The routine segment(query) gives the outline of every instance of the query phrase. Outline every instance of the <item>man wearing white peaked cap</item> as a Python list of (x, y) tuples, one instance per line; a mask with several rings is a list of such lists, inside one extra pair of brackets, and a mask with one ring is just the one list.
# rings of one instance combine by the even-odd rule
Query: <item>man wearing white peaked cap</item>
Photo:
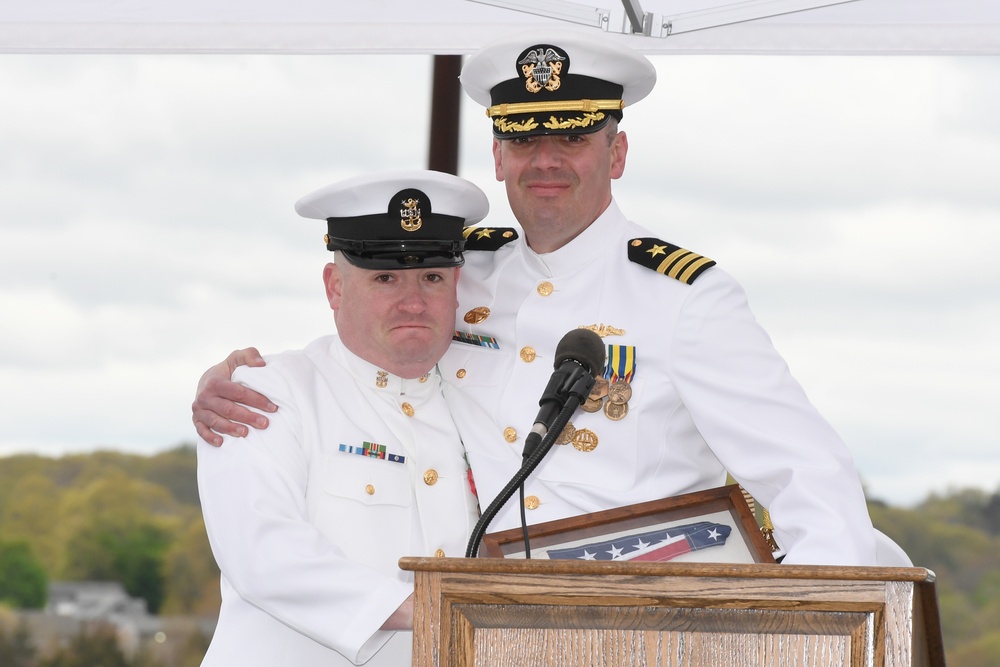
[(452, 340), (456, 282), (463, 259), (463, 227), (484, 218), (489, 208), (485, 195), (471, 183), (450, 175), (416, 171), (365, 176), (338, 183), (304, 197), (295, 207), (302, 216), (327, 220), (327, 248), (335, 252), (335, 262), (326, 265), (323, 276), (338, 333), (320, 338), (303, 349), (267, 357), (266, 367), (237, 369), (235, 380), (268, 395), (280, 408), (268, 429), (253, 432), (243, 444), (213, 447), (201, 440), (198, 447), (199, 489), (208, 535), (222, 575), (223, 600), (219, 622), (203, 665), (268, 667), (314, 665), (402, 666), (411, 664), (413, 576), (397, 567), (400, 556), (462, 555), (478, 513), (461, 441), (444, 401), (435, 364)]
[[(603, 380), (526, 484), (525, 501), (529, 522), (537, 523), (724, 485), (728, 471), (772, 513), (776, 540), (787, 563), (874, 565), (874, 535), (858, 475), (846, 446), (813, 407), (749, 309), (742, 287), (711, 259), (673, 244), (625, 218), (612, 195), (612, 181), (623, 176), (629, 140), (617, 127), (630, 105), (646, 96), (655, 82), (655, 70), (646, 57), (602, 35), (538, 30), (498, 40), (470, 56), (460, 77), (465, 91), (485, 108), (492, 126), (495, 167), (525, 237), (488, 254), (470, 251), (459, 289), (458, 331), (466, 338), (490, 337), (499, 349), (455, 343), (441, 363), (449, 403), (462, 431), (483, 504), (505, 485), (520, 465), (522, 447), (559, 338), (568, 330), (586, 326), (601, 335), (609, 352)], [(512, 502), (498, 516), (495, 529), (518, 525), (518, 507)]]

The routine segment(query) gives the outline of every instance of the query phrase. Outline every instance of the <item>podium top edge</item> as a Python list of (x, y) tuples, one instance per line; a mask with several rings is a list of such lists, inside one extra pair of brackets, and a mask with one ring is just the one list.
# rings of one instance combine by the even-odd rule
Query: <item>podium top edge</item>
[(880, 567), (756, 564), (694, 563), (640, 563), (596, 561), (536, 560), (490, 558), (450, 558), (404, 557), (399, 560), (400, 569), (417, 572), (505, 574), (522, 575), (550, 575), (587, 576), (598, 575), (785, 579), (818, 579), (864, 581), (906, 581), (932, 583), (937, 579), (933, 571), (919, 567)]

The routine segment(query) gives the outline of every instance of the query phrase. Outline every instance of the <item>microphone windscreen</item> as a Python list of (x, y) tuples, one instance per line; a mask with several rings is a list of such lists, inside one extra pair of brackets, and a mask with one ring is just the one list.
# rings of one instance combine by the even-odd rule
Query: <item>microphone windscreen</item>
[(565, 334), (556, 347), (554, 363), (554, 368), (558, 369), (565, 360), (575, 360), (586, 368), (593, 375), (603, 370), (605, 364), (606, 348), (601, 338), (595, 333), (587, 329), (574, 329)]

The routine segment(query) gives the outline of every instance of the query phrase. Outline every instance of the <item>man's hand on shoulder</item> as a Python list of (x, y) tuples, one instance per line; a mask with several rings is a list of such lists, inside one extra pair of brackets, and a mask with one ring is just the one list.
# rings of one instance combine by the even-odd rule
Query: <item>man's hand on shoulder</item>
[(254, 408), (267, 412), (274, 412), (278, 409), (268, 398), (232, 380), (232, 374), (238, 366), (263, 367), (265, 362), (256, 348), (251, 347), (234, 351), (222, 362), (208, 369), (199, 381), (195, 400), (192, 405), (192, 420), (200, 437), (210, 444), (220, 446), (223, 442), (222, 434), (244, 438), (249, 432), (247, 425), (262, 429), (268, 428), (268, 418), (249, 409)]

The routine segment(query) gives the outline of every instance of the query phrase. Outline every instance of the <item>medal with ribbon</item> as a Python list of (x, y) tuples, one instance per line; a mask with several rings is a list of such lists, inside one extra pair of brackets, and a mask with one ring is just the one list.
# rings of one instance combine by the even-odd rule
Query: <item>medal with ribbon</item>
[(615, 345), (608, 345), (608, 362), (603, 376), (608, 380), (607, 399), (604, 404), (604, 413), (607, 418), (614, 421), (618, 421), (624, 418), (628, 412), (628, 403), (632, 396), (631, 380), (634, 376), (636, 368), (636, 357), (635, 346)]

